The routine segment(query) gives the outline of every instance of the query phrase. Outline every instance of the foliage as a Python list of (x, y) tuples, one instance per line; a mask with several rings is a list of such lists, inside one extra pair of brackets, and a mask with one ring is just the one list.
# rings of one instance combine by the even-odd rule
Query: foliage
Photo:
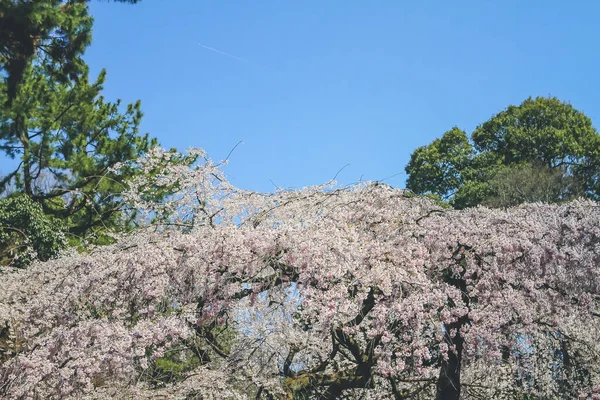
[[(156, 358), (153, 363), (149, 364), (147, 371), (141, 376), (150, 383), (150, 387), (157, 388), (169, 383), (174, 383), (182, 381), (188, 378), (200, 366), (207, 363), (210, 359), (219, 356), (215, 352), (210, 349), (204, 349), (202, 340), (192, 339), (183, 342), (181, 345), (172, 347), (167, 350), (164, 356)], [(229, 353), (234, 345), (236, 336), (236, 332), (225, 324), (219, 326), (215, 326), (206, 333), (210, 337), (213, 344), (223, 351)]]
[[(407, 188), (418, 194), (434, 194), (449, 202), (457, 209), (483, 204), (497, 203), (498, 198), (515, 195), (498, 192), (505, 187), (499, 182), (514, 173), (524, 178), (529, 168), (532, 174), (540, 173), (545, 177), (545, 183), (553, 183), (553, 187), (530, 198), (552, 202), (558, 202), (579, 195), (596, 200), (600, 199), (600, 136), (593, 127), (590, 119), (570, 105), (553, 98), (528, 98), (520, 106), (510, 106), (481, 125), (472, 133), (470, 141), (464, 131), (454, 128), (428, 145), (415, 150), (406, 169), (408, 175)], [(514, 204), (514, 198), (505, 204)], [(579, 186), (576, 191), (574, 183)], [(512, 172), (508, 168), (515, 168)]]
[(176, 382), (186, 378), (186, 373), (192, 371), (201, 364), (201, 360), (194, 354), (186, 348), (184, 350), (173, 353), (169, 353), (168, 356), (158, 358), (155, 360), (154, 365), (149, 372), (150, 381), (156, 384)]
[(66, 246), (66, 241), (64, 237), (62, 224), (56, 219), (45, 215), (41, 206), (26, 196), (18, 195), (0, 199), (0, 266), (11, 266), (22, 267), (27, 265), (35, 258), (46, 261), (58, 255), (61, 250)]
[(526, 163), (499, 167), (496, 173), (489, 182), (490, 191), (495, 194), (487, 198), (482, 204), (491, 207), (510, 207), (525, 203), (532, 203), (536, 202), (549, 203), (563, 202), (573, 200), (579, 197), (584, 197), (584, 189), (579, 179), (572, 176), (562, 167), (550, 168), (544, 165), (533, 165)]
[[(7, 77), (5, 90), (9, 104), (16, 96), (18, 87), (28, 66), (35, 57), (43, 58), (48, 73), (60, 81), (77, 80), (78, 75), (87, 71), (87, 67), (81, 57), (85, 49), (91, 41), (92, 17), (88, 14), (87, 0), (39, 0), (33, 1), (11, 0), (0, 0), (0, 70), (4, 70)], [(135, 3), (139, 0), (114, 0), (122, 2)]]
[[(9, 338), (0, 367), (0, 395), (6, 398), (112, 398), (116, 396), (221, 399), (323, 399), (346, 398), (385, 399), (452, 399), (593, 398), (600, 385), (600, 214), (597, 203), (582, 200), (560, 205), (533, 204), (504, 210), (479, 207), (465, 210), (441, 209), (430, 201), (381, 184), (364, 184), (347, 188), (316, 187), (265, 194), (233, 188), (210, 159), (199, 157), (199, 163), (188, 166), (177, 165), (147, 181), (136, 175), (124, 196), (146, 209), (166, 208), (169, 221), (195, 221), (182, 230), (162, 224), (160, 230), (142, 229), (112, 245), (42, 263), (4, 275), (0, 292), (0, 317)], [(179, 193), (154, 205), (135, 189), (176, 183)], [(154, 367), (187, 377), (156, 388), (149, 376)], [(200, 364), (191, 371), (169, 356), (174, 348), (193, 352)], [(136, 165), (156, 166), (172, 154), (155, 149)], [(214, 336), (221, 326), (236, 331), (227, 347)]]
[(123, 200), (118, 196), (124, 187), (123, 180), (136, 174), (132, 169), (118, 175), (110, 171), (116, 164), (139, 157), (157, 142), (141, 135), (138, 128), (142, 115), (139, 102), (127, 105), (123, 111), (119, 101), (112, 103), (105, 100), (101, 94), (106, 74), (103, 70), (95, 82), (89, 82), (86, 74), (81, 74), (77, 83), (61, 82), (48, 75), (44, 67), (40, 65), (27, 68), (18, 95), (10, 105), (0, 105), (0, 149), (13, 158), (17, 158), (20, 162), (15, 170), (3, 177), (0, 183), (0, 194), (10, 186), (42, 205), (45, 213), (61, 219), (67, 227), (70, 239), (98, 240), (106, 232), (124, 225), (119, 219)]
[(464, 171), (471, 165), (473, 156), (473, 148), (468, 139), (465, 132), (455, 127), (447, 132), (439, 139), (435, 139), (429, 146), (416, 148), (406, 169), (409, 176), (407, 187), (415, 193), (432, 193), (440, 195), (444, 199), (448, 199), (465, 182)]

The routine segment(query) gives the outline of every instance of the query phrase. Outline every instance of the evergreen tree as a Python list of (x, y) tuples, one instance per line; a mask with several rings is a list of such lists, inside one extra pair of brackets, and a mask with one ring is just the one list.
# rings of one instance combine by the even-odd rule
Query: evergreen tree
[(122, 205), (119, 194), (123, 189), (123, 182), (136, 173), (133, 169), (122, 169), (118, 175), (110, 168), (140, 156), (157, 142), (139, 134), (139, 125), (142, 115), (139, 102), (122, 107), (120, 102), (108, 102), (100, 95), (106, 74), (103, 70), (95, 82), (90, 82), (86, 73), (80, 74), (77, 82), (63, 81), (48, 73), (45, 65), (34, 63), (26, 69), (16, 97), (11, 103), (0, 100), (0, 149), (10, 157), (20, 160), (18, 166), (0, 180), (0, 193), (6, 194), (9, 188), (26, 195), (41, 205), (46, 214), (62, 219), (72, 237), (85, 237), (122, 226), (119, 216)]
[(25, 266), (35, 259), (46, 261), (58, 255), (61, 250), (67, 245), (63, 232), (64, 228), (61, 221), (45, 214), (41, 206), (31, 200), (28, 196), (20, 195), (16, 195), (0, 199), (0, 266), (8, 265), (19, 267)]
[[(89, 15), (87, 4), (88, 0), (37, 0), (33, 1), (19, 0), (0, 0), (0, 69), (5, 71), (7, 82), (6, 89), (9, 102), (13, 100), (17, 92), (17, 87), (22, 80), (27, 67), (34, 57), (46, 58), (45, 65), (51, 73), (63, 79), (75, 79), (79, 73), (84, 72), (87, 68), (81, 57), (86, 47), (90, 44), (93, 18)], [(119, 2), (136, 3), (140, 0), (114, 0)]]
[(568, 104), (553, 98), (528, 98), (520, 106), (510, 106), (476, 128), (469, 139), (465, 132), (457, 128), (453, 128), (427, 146), (416, 148), (406, 169), (408, 175), (407, 188), (418, 194), (433, 195), (448, 202), (458, 209), (482, 204), (493, 206), (507, 206), (536, 201), (551, 203), (557, 203), (577, 197), (600, 199), (600, 137), (588, 117)]

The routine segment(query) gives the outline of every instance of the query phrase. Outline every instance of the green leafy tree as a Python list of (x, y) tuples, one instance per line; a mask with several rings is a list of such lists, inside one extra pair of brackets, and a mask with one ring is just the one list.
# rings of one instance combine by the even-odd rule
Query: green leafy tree
[(588, 117), (568, 104), (553, 98), (528, 98), (520, 106), (510, 106), (476, 128), (469, 139), (465, 132), (457, 128), (452, 129), (428, 145), (415, 150), (406, 169), (408, 175), (407, 188), (418, 194), (435, 195), (458, 209), (482, 204), (501, 206), (507, 206), (529, 201), (558, 202), (581, 196), (600, 200), (600, 137)]
[(41, 205), (46, 214), (63, 220), (71, 237), (88, 238), (100, 237), (103, 232), (124, 226), (120, 218), (123, 204), (119, 195), (122, 191), (124, 181), (137, 173), (134, 169), (122, 168), (118, 174), (111, 169), (119, 164), (137, 158), (157, 143), (147, 136), (139, 134), (139, 125), (142, 115), (139, 102), (122, 107), (119, 101), (112, 103), (105, 100), (101, 95), (105, 74), (103, 70), (95, 82), (90, 82), (86, 74), (81, 74), (77, 82), (63, 82), (48, 74), (45, 67), (34, 63), (26, 69), (23, 80), (16, 97), (12, 103), (1, 102), (0, 111), (0, 150), (19, 161), (18, 166), (0, 180), (0, 194), (6, 194), (9, 188), (26, 195)]
[(568, 173), (564, 167), (551, 168), (545, 165), (525, 163), (500, 167), (489, 183), (492, 194), (482, 203), (487, 206), (503, 208), (525, 203), (539, 202), (548, 203), (555, 203), (572, 200), (585, 195), (582, 182)]
[(430, 145), (417, 148), (412, 155), (406, 170), (409, 175), (407, 187), (417, 194), (431, 194), (447, 201), (455, 194), (459, 187), (463, 186), (466, 180), (465, 174), (472, 163), (474, 154), (473, 148), (465, 132), (455, 127), (448, 131), (440, 138), (433, 141)]
[(8, 198), (0, 199), (0, 266), (10, 266), (22, 267), (27, 265), (35, 258), (46, 261), (55, 256), (66, 246), (66, 241), (62, 232), (64, 228), (61, 221), (45, 214), (40, 204), (33, 202), (28, 196), (16, 195)]
[[(6, 89), (9, 103), (16, 96), (17, 88), (23, 77), (28, 65), (36, 56), (45, 58), (48, 71), (63, 79), (74, 79), (88, 68), (81, 58), (85, 49), (91, 41), (91, 31), (93, 19), (89, 14), (87, 4), (88, 0), (37, 0), (33, 1), (15, 0), (0, 0), (0, 69), (5, 71), (7, 78)], [(140, 0), (114, 0), (119, 2), (136, 3)]]

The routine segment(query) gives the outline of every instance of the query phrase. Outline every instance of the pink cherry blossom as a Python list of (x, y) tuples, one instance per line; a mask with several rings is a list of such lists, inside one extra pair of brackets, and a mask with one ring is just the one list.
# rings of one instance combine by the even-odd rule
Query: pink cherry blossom
[[(0, 396), (9, 399), (44, 398), (184, 398), (197, 393), (205, 398), (321, 398), (414, 399), (549, 398), (595, 398), (600, 380), (600, 205), (585, 200), (562, 205), (531, 204), (507, 210), (479, 208), (457, 211), (440, 209), (428, 200), (379, 183), (364, 183), (340, 189), (330, 185), (270, 193), (257, 193), (232, 187), (218, 164), (211, 161), (199, 149), (193, 152), (202, 162), (189, 165), (168, 165), (159, 175), (150, 173), (173, 154), (157, 149), (135, 165), (149, 174), (131, 182), (125, 198), (139, 213), (141, 228), (110, 246), (98, 247), (85, 254), (70, 252), (55, 260), (36, 263), (26, 270), (1, 270), (0, 322), (5, 328), (0, 339)], [(183, 349), (199, 356), (198, 366), (183, 378), (162, 386), (154, 386), (148, 375), (156, 360)], [(171, 187), (175, 182), (178, 192), (162, 203), (153, 203), (146, 194), (158, 187)], [(226, 329), (233, 336), (227, 347), (215, 334)]]

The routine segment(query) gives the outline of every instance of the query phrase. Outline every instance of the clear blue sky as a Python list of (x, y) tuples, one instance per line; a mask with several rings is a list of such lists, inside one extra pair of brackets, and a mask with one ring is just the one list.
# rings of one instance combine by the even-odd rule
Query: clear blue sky
[(552, 95), (569, 102), (592, 118), (597, 127), (600, 122), (600, 42), (600, 1), (529, 0), (415, 1), (255, 1), (143, 0), (138, 6), (92, 1), (91, 6), (95, 19), (94, 42), (85, 55), (94, 72), (107, 68), (106, 97), (130, 102), (141, 98), (144, 114), (143, 131), (157, 137), (164, 147), (203, 147), (213, 159), (223, 159), (240, 139), (245, 142), (235, 150), (226, 170), (234, 184), (248, 189), (273, 190), (272, 181), (281, 187), (298, 187), (322, 183), (332, 178), (340, 168), (349, 163), (337, 179), (343, 184), (361, 179), (379, 180), (400, 173), (386, 182), (402, 188), (405, 182), (404, 168), (414, 148), (427, 144), (455, 124), (470, 133), (476, 126), (510, 104), (517, 104), (529, 96)]

